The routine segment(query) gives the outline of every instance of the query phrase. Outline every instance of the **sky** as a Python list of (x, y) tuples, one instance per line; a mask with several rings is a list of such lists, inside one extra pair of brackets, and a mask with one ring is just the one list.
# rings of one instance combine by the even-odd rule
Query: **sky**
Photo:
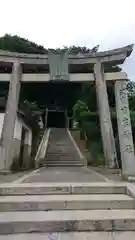
[[(113, 48), (121, 47), (135, 42), (135, 0), (37, 0), (0, 0), (1, 13), (0, 14), (0, 36), (2, 36), (6, 33), (13, 35), (15, 34), (28, 39), (47, 48), (51, 48), (75, 45), (86, 46), (91, 48), (98, 44), (100, 45), (100, 50), (107, 50)], [(135, 73), (134, 69), (135, 61), (135, 49), (130, 58), (128, 58), (124, 64), (123, 68), (128, 74), (130, 79), (135, 81)]]

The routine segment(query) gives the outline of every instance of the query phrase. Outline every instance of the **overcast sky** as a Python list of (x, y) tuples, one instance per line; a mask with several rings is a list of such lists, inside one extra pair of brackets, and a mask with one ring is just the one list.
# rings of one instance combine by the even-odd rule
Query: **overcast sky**
[[(69, 46), (74, 44), (77, 45), (86, 46), (90, 48), (100, 43), (100, 50), (107, 50), (107, 49), (120, 47), (128, 44), (135, 43), (135, 0), (37, 0), (0, 0), (1, 13), (0, 14), (0, 36), (4, 35), (5, 33), (16, 34), (42, 45), (47, 48), (50, 47), (61, 47), (64, 45)], [(131, 57), (126, 61), (124, 69), (127, 70), (129, 75), (132, 80), (135, 80), (135, 73), (134, 69), (135, 61), (135, 50)]]

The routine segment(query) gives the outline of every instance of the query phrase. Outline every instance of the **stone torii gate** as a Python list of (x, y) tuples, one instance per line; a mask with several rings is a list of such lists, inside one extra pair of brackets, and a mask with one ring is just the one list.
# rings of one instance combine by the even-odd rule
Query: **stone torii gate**
[[(127, 93), (126, 86), (127, 76), (124, 72), (114, 73), (104, 73), (104, 67), (107, 63), (112, 64), (122, 64), (131, 53), (133, 49), (133, 45), (127, 45), (129, 46), (108, 51), (88, 54), (72, 55), (68, 54), (66, 51), (62, 53), (55, 53), (49, 52), (48, 55), (11, 53), (4, 51), (0, 51), (0, 63), (8, 64), (12, 64), (12, 74), (8, 74), (0, 75), (0, 80), (10, 81), (9, 91), (1, 139), (0, 152), (0, 170), (9, 170), (11, 163), (10, 154), (12, 146), (12, 140), (18, 106), (21, 80), (27, 82), (43, 81), (77, 81), (75, 82), (95, 81), (100, 119), (100, 123), (104, 154), (107, 163), (109, 168), (114, 168), (116, 163), (117, 157), (114, 138), (107, 92), (106, 85), (106, 80), (113, 80), (115, 83), (115, 92), (117, 116), (119, 138), (122, 164), (122, 172), (125, 177), (135, 176), (135, 160), (131, 125)], [(22, 64), (43, 65), (49, 64), (49, 73), (47, 74), (23, 74), (22, 71)], [(68, 65), (90, 64), (94, 70), (93, 74), (70, 74)]]

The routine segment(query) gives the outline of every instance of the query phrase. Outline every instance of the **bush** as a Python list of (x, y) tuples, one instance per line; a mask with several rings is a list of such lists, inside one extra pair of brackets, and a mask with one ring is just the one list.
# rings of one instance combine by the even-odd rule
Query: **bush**
[[(77, 110), (77, 106), (79, 110), (75, 112), (77, 113), (76, 116), (78, 117), (79, 121), (79, 125), (81, 130), (80, 133), (81, 139), (85, 139), (86, 136), (86, 147), (89, 149), (90, 153), (88, 153), (88, 164), (94, 164), (100, 162), (100, 159), (104, 164), (104, 160), (102, 146), (100, 125), (99, 117), (99, 113), (97, 112), (91, 112), (87, 109), (86, 105), (87, 107), (86, 103), (80, 103), (78, 100), (78, 107), (76, 104), (76, 108)], [(117, 119), (117, 115), (114, 108), (113, 110), (112, 108), (111, 117), (112, 123), (115, 140), (116, 149), (118, 158), (118, 163), (120, 168), (122, 167), (121, 158), (119, 141), (118, 132)], [(131, 117), (131, 122), (132, 128), (133, 138), (134, 144), (135, 142), (135, 111), (131, 111), (130, 113)], [(101, 146), (99, 149), (98, 145), (100, 145)]]
[[(103, 163), (105, 161), (101, 160), (101, 156), (103, 156), (102, 147), (101, 141), (92, 141), (90, 142), (89, 140), (89, 146), (88, 151), (89, 149), (90, 157), (91, 165), (96, 165), (94, 166), (100, 165), (104, 164)], [(102, 162), (102, 164), (100, 163)]]
[[(101, 144), (97, 143), (95, 144), (95, 148), (91, 149), (93, 148), (89, 148), (89, 150), (86, 156), (87, 160), (87, 164), (90, 166), (103, 166), (105, 165), (105, 161), (103, 153), (102, 153), (100, 149), (99, 151), (99, 145)], [(93, 153), (94, 151), (94, 155)]]
[(96, 123), (90, 122), (83, 122), (83, 128), (85, 132), (86, 136), (89, 141), (99, 141), (100, 138), (101, 140), (100, 132), (100, 128)]

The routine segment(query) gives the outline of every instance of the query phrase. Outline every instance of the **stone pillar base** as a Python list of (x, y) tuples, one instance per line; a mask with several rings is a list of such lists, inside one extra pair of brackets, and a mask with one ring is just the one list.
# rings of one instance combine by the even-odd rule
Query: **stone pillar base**
[(135, 182), (135, 176), (128, 176), (127, 178), (128, 182)]

